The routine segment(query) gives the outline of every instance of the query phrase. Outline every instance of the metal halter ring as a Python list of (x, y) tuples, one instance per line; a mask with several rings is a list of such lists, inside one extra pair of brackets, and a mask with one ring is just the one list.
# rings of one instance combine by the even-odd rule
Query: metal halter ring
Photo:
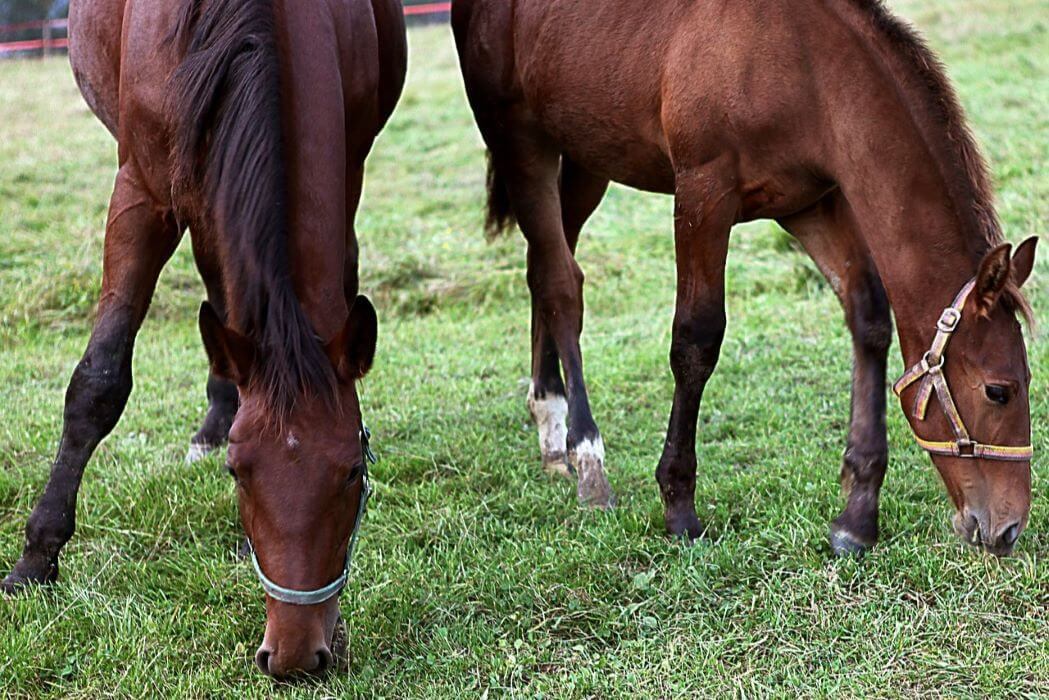
[(938, 357), (938, 361), (935, 365), (928, 360), (933, 354), (933, 350), (927, 350), (922, 357), (922, 362), (927, 372), (935, 373), (941, 370), (945, 361), (945, 355), (941, 353)]

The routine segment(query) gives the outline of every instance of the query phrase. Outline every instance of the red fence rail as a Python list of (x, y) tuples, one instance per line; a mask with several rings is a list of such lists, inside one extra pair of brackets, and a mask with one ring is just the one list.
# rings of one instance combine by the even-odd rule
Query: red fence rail
[(67, 19), (53, 19), (25, 22), (0, 26), (0, 35), (17, 32), (25, 32), (31, 30), (38, 30), (41, 34), (41, 39), (29, 39), (0, 43), (0, 56), (11, 53), (40, 50), (46, 55), (49, 50), (68, 47), (68, 37), (55, 37), (54, 33), (66, 31), (68, 27)]
[[(54, 19), (25, 22), (0, 26), (0, 36), (10, 33), (37, 30), (41, 33), (40, 39), (27, 39), (0, 43), (0, 56), (12, 53), (32, 51), (41, 51), (46, 55), (50, 49), (68, 48), (68, 37), (54, 37), (54, 33), (68, 31), (68, 23), (66, 19)], [(448, 13), (451, 9), (451, 1), (409, 5), (404, 6), (404, 13), (406, 17), (431, 15)]]

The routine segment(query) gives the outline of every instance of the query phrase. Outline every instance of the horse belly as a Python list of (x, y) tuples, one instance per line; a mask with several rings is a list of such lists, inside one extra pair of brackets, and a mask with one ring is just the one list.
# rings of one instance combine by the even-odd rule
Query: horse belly
[(515, 60), (525, 100), (543, 128), (573, 160), (593, 172), (640, 189), (662, 192), (673, 191), (673, 171), (660, 121), (662, 58), (670, 41), (668, 31), (630, 1), (614, 0), (604, 4), (527, 2), (518, 7), (515, 31)]

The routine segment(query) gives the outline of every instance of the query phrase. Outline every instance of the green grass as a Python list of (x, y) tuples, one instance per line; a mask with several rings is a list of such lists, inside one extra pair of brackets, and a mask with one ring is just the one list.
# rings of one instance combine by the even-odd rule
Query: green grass
[[(609, 514), (578, 509), (572, 484), (544, 476), (524, 402), (529, 314), (520, 235), (488, 245), (480, 232), (484, 155), (461, 88), (449, 33), (444, 27), (411, 30), (412, 62), (405, 97), (372, 154), (360, 224), (363, 285), (380, 313), (380, 352), (361, 399), (382, 460), (373, 470), (377, 489), (342, 609), (350, 625), (351, 674), (316, 685), (276, 688), (250, 662), (263, 631), (264, 602), (249, 567), (232, 556), (239, 536), (233, 489), (218, 456), (187, 468), (181, 456), (204, 411), (205, 360), (193, 319), (202, 294), (186, 240), (163, 276), (135, 356), (136, 387), (124, 418), (91, 462), (80, 496), (77, 535), (64, 551), (62, 579), (54, 588), (0, 601), (0, 694), (53, 697), (473, 696), (517, 693), (523, 696), (939, 696), (1037, 695), (1049, 689), (1049, 495), (1036, 467), (1032, 518), (1015, 557), (1001, 562), (959, 544), (949, 526), (950, 507), (930, 462), (914, 445), (897, 406), (890, 408), (891, 467), (883, 493), (881, 543), (862, 561), (834, 560), (825, 541), (827, 525), (842, 506), (837, 477), (848, 414), (850, 347), (838, 305), (814, 268), (767, 222), (738, 228), (729, 259), (729, 331), (703, 406), (697, 503), (710, 534), (691, 549), (666, 541), (654, 478), (673, 387), (667, 361), (674, 281), (670, 200), (614, 187), (583, 235), (579, 257), (587, 276), (587, 320), (583, 341), (594, 411), (605, 436), (610, 476), (621, 505)], [(87, 339), (99, 282), (104, 213), (114, 174), (115, 144), (82, 103), (63, 58), (0, 64), (0, 568), (8, 569), (21, 549), (24, 519), (43, 486), (59, 434), (64, 386)], [(1042, 232), (1049, 214), (1049, 75), (1049, 12), (1040, 0), (902, 0), (893, 4), (923, 27), (947, 63), (994, 170), (1002, 218), (1011, 241)], [(1049, 450), (1046, 341), (1030, 340), (1034, 441), (1040, 456)], [(1038, 316), (1049, 306), (1044, 255), (1029, 288)]]

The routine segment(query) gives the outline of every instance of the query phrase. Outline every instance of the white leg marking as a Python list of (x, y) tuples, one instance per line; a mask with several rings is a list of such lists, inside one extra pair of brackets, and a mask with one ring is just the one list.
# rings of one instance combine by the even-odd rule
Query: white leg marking
[(185, 457), (185, 461), (188, 465), (199, 461), (208, 455), (208, 454), (216, 448), (210, 445), (197, 443), (191, 443)]
[(570, 469), (566, 461), (567, 422), (568, 405), (564, 396), (551, 394), (542, 399), (536, 399), (533, 384), (529, 388), (527, 401), (528, 407), (537, 425), (539, 442), (544, 469), (566, 476), (570, 476)]
[(605, 452), (602, 439), (599, 434), (595, 439), (585, 439), (579, 442), (569, 456), (570, 461), (577, 471), (578, 477), (578, 496), (581, 503), (595, 507), (608, 508), (613, 506), (615, 500), (604, 469)]

